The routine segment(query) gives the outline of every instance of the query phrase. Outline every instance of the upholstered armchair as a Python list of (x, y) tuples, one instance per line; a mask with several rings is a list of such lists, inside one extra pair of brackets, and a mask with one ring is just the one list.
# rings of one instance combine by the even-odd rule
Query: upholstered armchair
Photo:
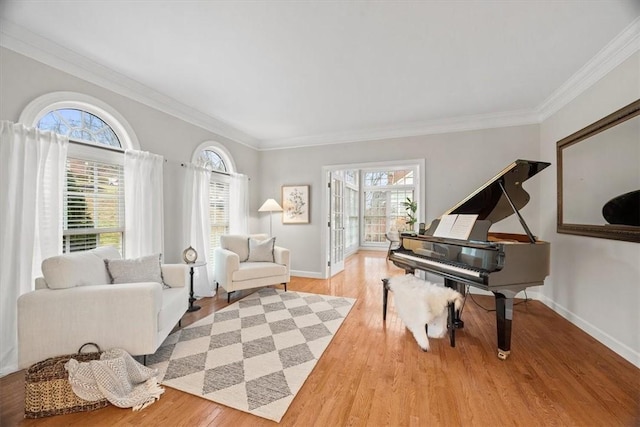
[(275, 245), (275, 238), (270, 238), (265, 234), (256, 234), (254, 235), (221, 235), (221, 246), (214, 250), (214, 278), (217, 290), (218, 286), (222, 286), (228, 294), (226, 299), (230, 303), (230, 294), (236, 291), (279, 284), (283, 284), (286, 292), (286, 286), (290, 279), (290, 250)]

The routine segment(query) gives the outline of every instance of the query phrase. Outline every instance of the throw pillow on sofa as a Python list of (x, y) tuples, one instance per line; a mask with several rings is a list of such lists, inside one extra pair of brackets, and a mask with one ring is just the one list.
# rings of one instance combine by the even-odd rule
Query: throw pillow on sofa
[(106, 259), (105, 262), (107, 269), (111, 277), (111, 284), (128, 283), (151, 282), (163, 283), (161, 271), (161, 254), (156, 254), (135, 259)]
[(249, 238), (249, 256), (247, 261), (252, 262), (275, 262), (274, 255), (275, 237), (264, 240), (260, 240), (253, 238)]

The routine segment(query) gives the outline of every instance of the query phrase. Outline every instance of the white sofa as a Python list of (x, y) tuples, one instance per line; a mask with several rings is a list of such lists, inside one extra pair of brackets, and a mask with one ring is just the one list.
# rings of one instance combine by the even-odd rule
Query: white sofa
[[(254, 234), (252, 235), (221, 235), (220, 246), (214, 250), (214, 279), (216, 283), (216, 291), (220, 285), (228, 292), (227, 299), (229, 303), (231, 293), (238, 290), (242, 290), (278, 284), (284, 284), (284, 290), (290, 279), (290, 250), (277, 246), (272, 242), (268, 248), (264, 243), (270, 238), (265, 234)], [(261, 247), (253, 245), (255, 241), (259, 246), (262, 242)]]
[(104, 350), (111, 348), (122, 348), (132, 355), (142, 355), (153, 354), (179, 321), (188, 308), (189, 289), (188, 268), (183, 264), (170, 264), (159, 266), (159, 254), (155, 270), (161, 269), (161, 278), (157, 281), (112, 284), (112, 278), (105, 260), (121, 260), (118, 250), (112, 247), (101, 247), (90, 251), (71, 253), (46, 259), (42, 264), (43, 278), (36, 279), (36, 290), (21, 295), (18, 300), (18, 345), (19, 367), (26, 368), (34, 363), (50, 357), (74, 353), (86, 342), (95, 342)]

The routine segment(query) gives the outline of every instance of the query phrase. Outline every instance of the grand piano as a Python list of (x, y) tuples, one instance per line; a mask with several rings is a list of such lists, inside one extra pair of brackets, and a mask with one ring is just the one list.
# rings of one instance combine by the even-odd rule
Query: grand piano
[[(395, 265), (410, 273), (420, 270), (443, 277), (445, 285), (465, 294), (464, 289), (467, 284), (494, 293), (496, 306), (498, 357), (504, 361), (509, 355), (511, 350), (511, 327), (513, 315), (513, 299), (517, 293), (528, 287), (542, 285), (550, 270), (550, 246), (548, 242), (538, 240), (531, 232), (519, 211), (529, 202), (530, 196), (522, 187), (523, 183), (551, 164), (546, 162), (522, 160), (516, 160), (462, 201), (432, 222), (424, 234), (402, 234), (400, 248), (391, 252), (389, 258)], [(438, 236), (443, 236), (439, 222), (455, 219), (457, 214), (466, 219), (470, 214), (478, 217), (467, 228), (468, 237), (464, 239)], [(515, 214), (524, 230), (524, 234), (488, 232), (491, 225)], [(462, 328), (464, 324), (460, 317), (460, 312), (450, 313), (454, 318), (449, 320), (452, 328)]]

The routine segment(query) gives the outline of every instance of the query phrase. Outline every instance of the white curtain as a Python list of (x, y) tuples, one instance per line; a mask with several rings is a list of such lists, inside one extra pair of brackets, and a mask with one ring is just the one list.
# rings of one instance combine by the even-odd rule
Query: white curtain
[(231, 180), (230, 187), (230, 234), (248, 234), (249, 230), (248, 220), (249, 218), (249, 180), (248, 176), (242, 174), (230, 173)]
[(124, 167), (125, 189), (125, 252), (127, 258), (134, 258), (159, 253), (164, 254), (163, 203), (163, 157), (152, 153), (133, 150), (126, 150), (125, 155)]
[(186, 175), (184, 192), (183, 215), (183, 244), (184, 248), (191, 246), (198, 252), (198, 260), (207, 262), (206, 267), (194, 268), (194, 294), (201, 297), (214, 295), (212, 283), (213, 269), (209, 259), (210, 237), (211, 232), (209, 210), (209, 188), (211, 176), (211, 172), (202, 166), (189, 164), (186, 167)]
[(20, 295), (34, 289), (34, 279), (41, 275), (41, 263), (43, 259), (62, 253), (62, 201), (64, 185), (65, 163), (68, 146), (68, 138), (49, 132), (44, 132), (6, 121), (0, 121), (0, 316), (1, 339), (0, 354), (0, 377), (17, 370), (17, 300)]

